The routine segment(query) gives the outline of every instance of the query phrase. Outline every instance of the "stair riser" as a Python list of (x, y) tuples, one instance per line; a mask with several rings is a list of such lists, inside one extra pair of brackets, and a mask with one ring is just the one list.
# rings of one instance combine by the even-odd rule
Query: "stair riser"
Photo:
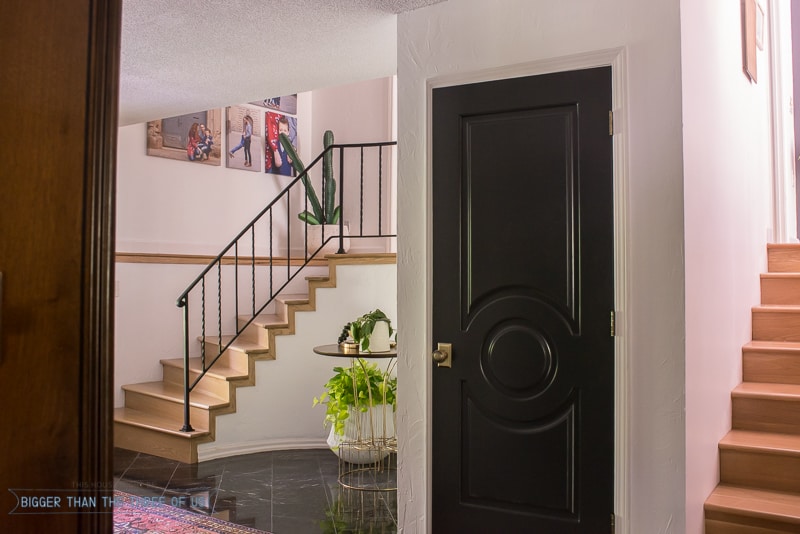
[[(230, 400), (231, 390), (231, 385), (227, 380), (206, 374), (198, 383), (192, 391), (204, 392), (215, 395), (227, 400)], [(163, 366), (163, 381), (170, 382), (183, 386), (184, 380), (183, 369), (171, 366)], [(190, 382), (194, 382), (200, 374), (190, 369)]]
[[(265, 347), (269, 347), (269, 329), (253, 324), (249, 324), (241, 335), (242, 339), (261, 345)], [(241, 328), (245, 321), (240, 320), (239, 328)]]
[[(183, 405), (178, 403), (132, 391), (125, 391), (125, 406), (132, 409), (147, 413), (162, 414), (173, 418), (177, 421), (183, 421), (184, 413)], [(209, 424), (210, 416), (209, 411), (201, 408), (190, 406), (190, 419), (192, 426), (205, 429), (209, 429)]]
[(725, 515), (725, 519), (709, 519), (709, 513), (706, 511), (706, 516), (704, 534), (777, 534), (798, 533), (798, 526), (775, 521), (759, 520), (746, 517), (739, 517), (728, 514)]
[(210, 441), (210, 438), (194, 439), (182, 438), (159, 432), (115, 422), (114, 427), (114, 446), (188, 463), (197, 463), (197, 444)]
[(768, 268), (769, 272), (800, 272), (800, 247), (768, 247)]
[(743, 355), (743, 381), (748, 382), (794, 384), (800, 384), (800, 353), (788, 351), (784, 353), (776, 352), (753, 352), (745, 351)]
[(762, 452), (722, 449), (720, 453), (720, 477), (722, 483), (777, 491), (800, 492), (800, 476), (800, 456), (791, 456), (783, 454), (773, 454)]
[(753, 340), (764, 341), (800, 341), (800, 311), (796, 312), (781, 312), (754, 310), (752, 322)]
[(800, 276), (788, 278), (761, 278), (761, 303), (767, 305), (800, 305)]
[(732, 401), (732, 425), (734, 429), (793, 434), (800, 434), (800, 402), (784, 400), (774, 400), (734, 397)]
[[(243, 373), (249, 373), (249, 358), (246, 353), (236, 350), (231, 350), (229, 349), (224, 352), (217, 362), (220, 365), (229, 367)], [(206, 343), (206, 354), (208, 358), (213, 359), (218, 353), (219, 349), (218, 345), (210, 343)]]

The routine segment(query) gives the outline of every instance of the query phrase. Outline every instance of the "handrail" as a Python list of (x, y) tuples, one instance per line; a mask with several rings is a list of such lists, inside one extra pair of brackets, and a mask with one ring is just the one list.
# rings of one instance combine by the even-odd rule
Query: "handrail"
[[(358, 233), (350, 232), (349, 239), (392, 237), (397, 235), (383, 232), (383, 152), (385, 148), (395, 146), (396, 141), (351, 144), (331, 144), (301, 173), (296, 177), (229, 242), (177, 298), (176, 306), (183, 309), (184, 395), (184, 424), (180, 431), (189, 432), (194, 431), (190, 423), (190, 393), (208, 371), (231, 345), (256, 318), (335, 236), (323, 236), (321, 245), (313, 251), (308, 250), (308, 222), (303, 220), (302, 243), (303, 255), (301, 264), (293, 273), (291, 248), (292, 190), (299, 187), (305, 199), (304, 209), (308, 209), (308, 198), (305, 192), (303, 178), (311, 179), (310, 173), (329, 151), (333, 154), (339, 152), (339, 202), (342, 214), (339, 219), (338, 254), (344, 253), (344, 222), (346, 210), (345, 185), (345, 150), (354, 149), (360, 150), (360, 169), (359, 176), (360, 198), (358, 209), (359, 223)], [(376, 232), (364, 231), (364, 149), (378, 149), (378, 211), (375, 223)], [(276, 287), (272, 256), (274, 248), (274, 212), (285, 207), (286, 225), (279, 237), (285, 238), (287, 254), (285, 280)], [(269, 277), (266, 285), (267, 293), (258, 302), (256, 267), (256, 233), (259, 225), (267, 225), (267, 238), (264, 242), (269, 250), (267, 270)], [(246, 316), (240, 316), (239, 275), (240, 242), (249, 235), (250, 255), (244, 257), (250, 260), (250, 306)], [(233, 314), (235, 321), (235, 331), (227, 341), (223, 341), (223, 298), (230, 298), (227, 287), (223, 289), (222, 260), (229, 264), (233, 258)], [(194, 326), (199, 332), (201, 368), (193, 381), (189, 365), (190, 355), (190, 339), (193, 328), (190, 312), (190, 297), (193, 293), (199, 300), (199, 326)], [(211, 356), (211, 362), (206, 362), (206, 340), (215, 336), (207, 335), (206, 317), (212, 314), (218, 336), (218, 353)], [(206, 308), (208, 278), (216, 279), (210, 283), (212, 292), (216, 282), (216, 293), (209, 298), (218, 300), (216, 310)]]

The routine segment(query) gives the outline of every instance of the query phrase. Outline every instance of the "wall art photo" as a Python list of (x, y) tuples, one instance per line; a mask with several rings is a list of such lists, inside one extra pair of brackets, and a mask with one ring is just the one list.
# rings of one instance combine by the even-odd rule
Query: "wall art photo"
[(267, 98), (258, 101), (250, 102), (250, 104), (266, 108), (291, 115), (297, 115), (297, 94), (293, 94), (277, 97)]
[[(245, 105), (238, 105), (226, 107), (226, 140), (227, 144), (226, 161), (226, 167), (257, 172), (261, 172), (261, 160), (260, 155), (263, 149), (263, 113), (260, 109)], [(256, 154), (255, 161), (252, 154)]]
[(279, 134), (283, 133), (287, 135), (291, 141), (293, 146), (297, 149), (297, 118), (271, 111), (265, 113), (266, 135), (266, 145), (264, 153), (265, 167), (265, 172), (275, 174), (286, 176), (296, 176), (297, 174), (287, 153), (279, 141)]
[(221, 142), (222, 125), (220, 108), (156, 120), (147, 122), (147, 130), (146, 155), (203, 164), (219, 166), (221, 162)]

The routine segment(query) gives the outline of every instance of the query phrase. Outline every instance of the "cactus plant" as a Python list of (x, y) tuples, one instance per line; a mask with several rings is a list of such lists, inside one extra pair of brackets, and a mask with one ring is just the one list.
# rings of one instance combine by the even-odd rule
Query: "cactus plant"
[(304, 211), (297, 215), (301, 220), (313, 225), (324, 224), (337, 224), (341, 214), (341, 206), (334, 206), (336, 197), (336, 183), (333, 177), (332, 152), (328, 148), (334, 143), (334, 136), (332, 131), (328, 130), (324, 132), (323, 141), (325, 152), (323, 156), (323, 178), (324, 206), (320, 204), (319, 198), (308, 176), (305, 172), (305, 167), (296, 152), (290, 140), (286, 134), (280, 134), (279, 140), (290, 158), (293, 166), (300, 176), (305, 188), (311, 211)]

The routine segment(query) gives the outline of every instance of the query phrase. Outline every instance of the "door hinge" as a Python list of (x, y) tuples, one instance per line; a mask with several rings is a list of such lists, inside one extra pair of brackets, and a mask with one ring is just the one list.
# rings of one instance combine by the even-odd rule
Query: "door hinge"
[(615, 311), (611, 309), (610, 314), (610, 336), (615, 338), (616, 334), (615, 315)]
[(610, 517), (610, 524), (611, 530), (610, 528), (611, 534), (615, 534), (615, 514), (612, 513)]
[(610, 110), (608, 113), (609, 129), (609, 136), (613, 136), (614, 134), (613, 113), (614, 112)]

